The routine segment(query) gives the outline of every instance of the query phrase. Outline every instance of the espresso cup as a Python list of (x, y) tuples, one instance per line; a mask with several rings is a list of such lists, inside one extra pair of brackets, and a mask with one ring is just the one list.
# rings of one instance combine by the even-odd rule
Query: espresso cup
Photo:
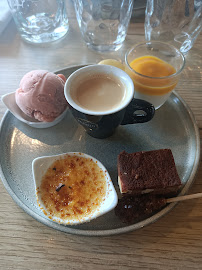
[(150, 121), (153, 117), (155, 112), (154, 106), (148, 102), (138, 99), (134, 99), (134, 85), (132, 79), (122, 69), (107, 65), (90, 65), (79, 69), (70, 75), (65, 84), (64, 91), (65, 96), (70, 108), (71, 112), (78, 123), (82, 125), (88, 134), (93, 137), (102, 139), (111, 136), (119, 125), (142, 123)]

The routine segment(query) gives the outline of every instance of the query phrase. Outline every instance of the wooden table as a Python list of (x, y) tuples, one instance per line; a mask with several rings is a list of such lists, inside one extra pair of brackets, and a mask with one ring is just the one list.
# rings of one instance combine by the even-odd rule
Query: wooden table
[[(32, 218), (16, 205), (0, 181), (0, 270), (11, 269), (111, 269), (202, 269), (202, 199), (198, 199), (181, 202), (168, 214), (156, 222), (139, 230), (126, 234), (107, 237), (85, 237), (67, 234), (55, 230), (45, 226)], [(144, 40), (144, 30), (142, 21), (136, 20), (131, 22), (125, 43), (119, 51), (109, 54), (99, 54), (88, 49), (82, 40), (71, 4), (67, 8), (70, 24), (69, 33), (64, 39), (49, 45), (31, 45), (23, 42), (17, 32), (13, 20), (0, 37), (0, 96), (16, 89), (22, 76), (27, 72), (34, 69), (46, 69), (53, 71), (78, 64), (96, 63), (105, 58), (112, 58), (123, 59), (126, 50), (134, 44)], [(194, 47), (186, 56), (187, 63), (176, 90), (189, 106), (193, 112), (202, 136), (202, 52), (201, 48), (202, 42), (201, 34)], [(195, 181), (189, 193), (202, 192), (202, 166), (200, 165)], [(0, 106), (0, 120), (7, 110), (1, 101)]]

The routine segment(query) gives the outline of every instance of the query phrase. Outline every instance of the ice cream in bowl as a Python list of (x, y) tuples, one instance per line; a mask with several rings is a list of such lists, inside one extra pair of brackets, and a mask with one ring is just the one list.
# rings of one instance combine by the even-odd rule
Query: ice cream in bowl
[(83, 153), (75, 152), (70, 152), (64, 154), (40, 157), (33, 160), (32, 167), (33, 176), (35, 184), (37, 201), (40, 208), (47, 217), (53, 221), (65, 225), (74, 225), (90, 221), (112, 210), (117, 205), (118, 199), (117, 195), (109, 174), (103, 164), (93, 157)]
[(50, 127), (55, 125), (61, 121), (65, 115), (67, 111), (68, 105), (64, 96), (64, 85), (66, 80), (65, 76), (61, 74), (57, 75), (51, 72), (44, 70), (33, 70), (24, 75), (20, 82), (19, 88), (14, 92), (2, 96), (2, 100), (9, 110), (16, 118), (32, 127), (39, 128), (45, 128)]

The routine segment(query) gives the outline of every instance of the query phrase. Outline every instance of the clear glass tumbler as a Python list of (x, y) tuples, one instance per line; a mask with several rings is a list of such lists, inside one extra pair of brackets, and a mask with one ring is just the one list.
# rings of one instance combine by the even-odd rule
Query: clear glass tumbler
[(63, 0), (8, 0), (9, 5), (15, 22), (18, 30), (24, 40), (33, 43), (40, 43), (51, 42), (57, 40), (62, 37), (68, 32), (69, 26), (65, 5), (65, 1)]
[(170, 44), (158, 41), (152, 41), (150, 42), (137, 44), (128, 51), (125, 56), (125, 70), (132, 79), (134, 83), (135, 93), (135, 98), (145, 100), (149, 102), (154, 105), (156, 110), (163, 105), (177, 85), (180, 75), (185, 65), (185, 58), (181, 52), (176, 48)]
[(104, 51), (115, 51), (119, 49), (122, 45), (125, 39), (132, 12), (133, 0), (75, 0), (74, 3), (78, 22), (82, 36), (88, 47), (97, 51), (103, 52)]
[(187, 53), (193, 46), (198, 36), (202, 29), (202, 1), (200, 0), (147, 0), (147, 5), (145, 15), (145, 37), (146, 41), (157, 40), (161, 41), (168, 42), (179, 48), (182, 53)]

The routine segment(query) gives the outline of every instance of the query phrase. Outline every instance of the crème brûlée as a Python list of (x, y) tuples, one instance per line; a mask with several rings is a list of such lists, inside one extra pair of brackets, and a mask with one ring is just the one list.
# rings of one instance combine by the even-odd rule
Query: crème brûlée
[(174, 76), (170, 76), (176, 73), (176, 69), (173, 66), (157, 57), (147, 55), (145, 56), (139, 57), (135, 59), (129, 63), (131, 69), (127, 68), (126, 67), (126, 71), (130, 76), (133, 80), (135, 88), (135, 90), (143, 94), (148, 95), (164, 95), (172, 91), (175, 87), (177, 83), (177, 78)]
[(40, 186), (37, 190), (37, 196), (41, 198), (40, 201), (44, 204), (43, 212), (51, 219), (59, 218), (63, 220), (68, 224), (68, 220), (81, 221), (90, 216), (98, 209), (99, 209), (106, 195), (107, 186), (104, 172), (91, 158), (87, 158), (75, 156), (71, 156), (67, 154), (64, 158), (56, 160), (49, 168), (43, 177)]

